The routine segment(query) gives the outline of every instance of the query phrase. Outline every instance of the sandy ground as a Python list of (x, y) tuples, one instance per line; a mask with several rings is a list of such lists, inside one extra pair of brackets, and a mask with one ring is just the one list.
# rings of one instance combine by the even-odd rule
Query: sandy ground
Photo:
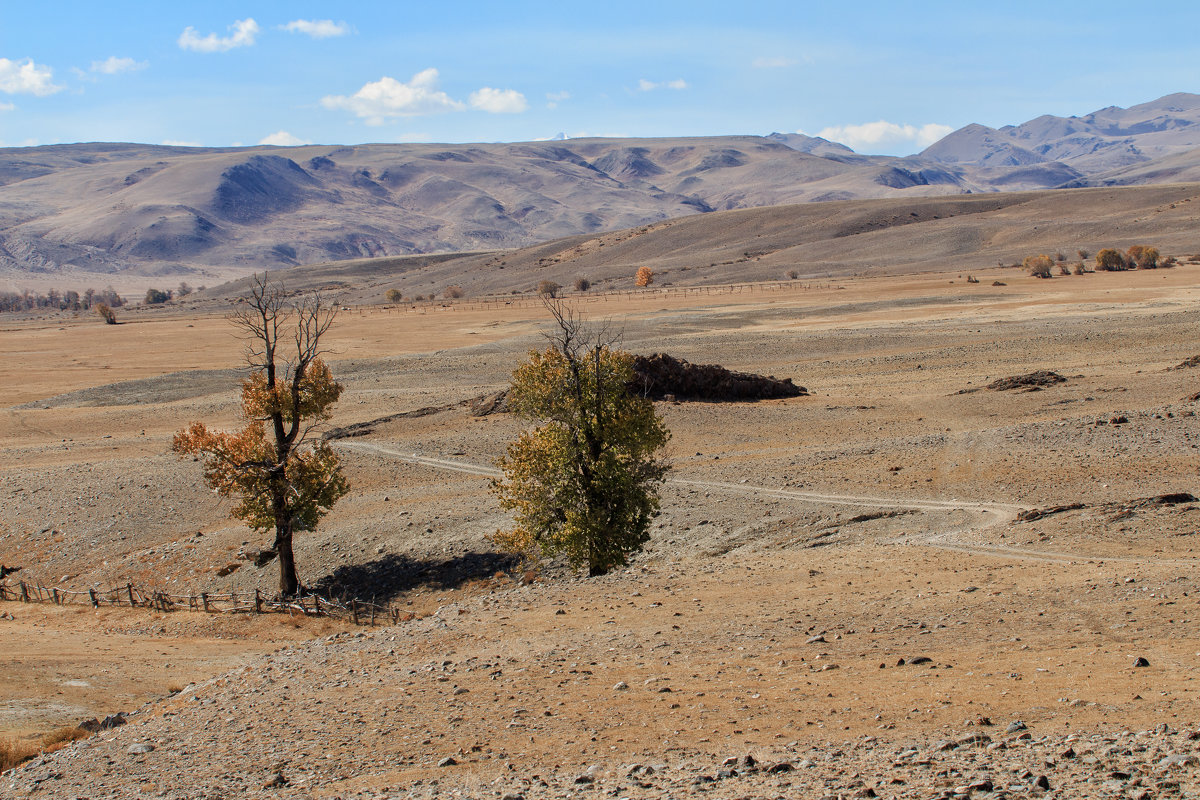
[[(464, 406), (384, 424), (341, 448), (354, 490), (296, 550), (302, 580), (411, 604), (416, 620), (358, 639), (278, 646), (336, 628), (142, 612), (59, 610), (2, 604), (17, 619), (0, 621), (0, 697), (0, 731), (24, 732), (119, 710), (241, 663), (244, 676), (288, 668), (304, 715), (286, 723), (332, 736), (316, 699), (362, 719), (366, 754), (340, 748), (305, 780), (311, 796), (409, 786), (439, 775), (444, 785), (479, 786), (500, 778), (672, 758), (703, 769), (750, 750), (774, 758), (870, 736), (902, 748), (1021, 719), (1043, 733), (1089, 735), (1117, 729), (1196, 728), (1197, 503), (1138, 503), (1165, 492), (1200, 492), (1196, 406), (1200, 369), (1168, 369), (1199, 352), (1200, 271), (1186, 266), (1170, 271), (1101, 274), (1037, 281), (1004, 269), (967, 285), (958, 274), (846, 280), (836, 285), (721, 297), (645, 297), (619, 306), (592, 298), (581, 310), (622, 326), (627, 347), (794, 379), (814, 396), (755, 404), (663, 403), (674, 469), (650, 546), (626, 571), (588, 582), (551, 563), (532, 587), (514, 583), (517, 565), (494, 551), (485, 537), (506, 522), (487, 491), (487, 470), (522, 424), (505, 414), (474, 418)], [(276, 577), (240, 557), (267, 542), (241, 526), (196, 482), (198, 469), (168, 454), (169, 436), (193, 418), (234, 425), (239, 345), (220, 316), (161, 315), (110, 328), (88, 319), (11, 323), (0, 333), (5, 409), (0, 417), (0, 561), (26, 577), (75, 588), (143, 581), (175, 592), (272, 589)], [(332, 423), (342, 426), (424, 406), (442, 406), (500, 388), (544, 324), (534, 308), (343, 314), (331, 335), (333, 370), (348, 387)], [(281, 698), (269, 688), (239, 704), (239, 680), (204, 691), (239, 710), (220, 717), (270, 727)], [(1068, 380), (1034, 393), (982, 389), (996, 378), (1050, 368)], [(170, 704), (147, 710), (145, 735), (179, 737)], [(1017, 511), (1078, 503), (1082, 506), (1031, 522), (1013, 521)], [(204, 769), (183, 757), (157, 766), (153, 780)], [(258, 790), (272, 761), (238, 785)], [(461, 762), (453, 771), (435, 765), (448, 755)], [(930, 663), (897, 667), (917, 655)]]

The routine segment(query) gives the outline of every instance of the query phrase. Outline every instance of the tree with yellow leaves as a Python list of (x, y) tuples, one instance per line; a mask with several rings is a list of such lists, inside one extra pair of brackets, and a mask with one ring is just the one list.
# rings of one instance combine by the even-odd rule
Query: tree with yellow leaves
[(172, 447), (177, 454), (197, 456), (203, 463), (205, 482), (222, 496), (238, 498), (232, 513), (256, 530), (276, 532), (270, 552), (278, 556), (280, 565), (280, 590), (283, 596), (294, 596), (300, 587), (295, 568), (292, 540), (296, 531), (313, 529), (320, 519), (349, 488), (335, 453), (326, 442), (310, 440), (314, 425), (328, 418), (343, 389), (321, 357), (320, 341), (336, 317), (336, 306), (325, 303), (318, 293), (291, 302), (281, 285), (269, 282), (265, 275), (255, 277), (249, 306), (230, 318), (248, 341), (246, 358), (252, 373), (241, 383), (242, 415), (247, 425), (237, 433), (211, 431), (200, 421), (175, 435)]
[(643, 265), (637, 271), (635, 277), (635, 284), (639, 287), (648, 287), (653, 283), (654, 277), (654, 273), (652, 269)]
[(628, 391), (633, 377), (633, 356), (614, 348), (615, 336), (586, 330), (574, 313), (559, 301), (544, 299), (556, 325), (547, 350), (530, 352), (528, 361), (516, 368), (508, 396), (510, 408), (520, 416), (543, 424), (521, 434), (498, 463), (504, 474), (492, 484), (503, 508), (514, 513), (514, 528), (497, 533), (493, 539), (505, 549), (529, 555), (564, 554), (572, 566), (587, 569), (589, 576), (601, 575), (622, 564), (648, 540), (650, 523), (659, 506), (658, 489), (669, 467), (658, 455), (671, 436), (649, 400)]

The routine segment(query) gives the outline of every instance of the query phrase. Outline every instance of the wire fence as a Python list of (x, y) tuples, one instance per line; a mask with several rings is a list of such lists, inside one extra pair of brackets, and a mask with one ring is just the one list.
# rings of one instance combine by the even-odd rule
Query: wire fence
[(413, 618), (412, 614), (393, 605), (357, 600), (335, 600), (315, 594), (286, 598), (264, 596), (261, 591), (177, 595), (158, 590), (148, 590), (129, 584), (105, 590), (90, 589), (82, 591), (43, 586), (38, 583), (19, 581), (0, 583), (0, 601), (64, 605), (89, 605), (95, 608), (110, 606), (150, 609), (163, 612), (188, 611), (216, 614), (259, 614), (282, 613), (343, 619), (357, 625), (395, 624)]

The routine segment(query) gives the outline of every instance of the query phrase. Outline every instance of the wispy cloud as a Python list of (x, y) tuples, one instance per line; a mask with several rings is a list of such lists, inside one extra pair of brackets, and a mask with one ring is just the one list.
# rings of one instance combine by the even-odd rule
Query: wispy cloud
[(265, 137), (257, 143), (261, 145), (271, 145), (287, 147), (306, 145), (311, 143), (283, 130), (280, 130)]
[(252, 18), (236, 21), (227, 28), (231, 33), (227, 36), (221, 37), (214, 33), (201, 37), (192, 26), (188, 26), (178, 38), (178, 45), (181, 49), (207, 53), (220, 52), (225, 52), (235, 48), (253, 45), (260, 29), (256, 21)]
[(49, 67), (37, 65), (32, 59), (16, 61), (0, 57), (0, 92), (11, 94), (32, 94), (38, 96), (47, 96), (61, 91), (64, 87), (53, 83), (53, 70)]
[(652, 91), (658, 89), (682, 90), (688, 88), (687, 82), (681, 78), (673, 80), (661, 82), (654, 82), (644, 79), (639, 80), (637, 88), (641, 91)]
[(556, 108), (559, 103), (571, 98), (571, 94), (567, 91), (561, 91), (559, 92), (554, 92), (546, 93), (547, 107), (551, 109)]
[(113, 75), (141, 70), (148, 66), (148, 62), (139, 62), (132, 58), (111, 56), (107, 59), (102, 61), (92, 61), (90, 68), (91, 72), (109, 75)]
[(346, 22), (335, 22), (331, 20), (311, 20), (297, 19), (280, 26), (279, 29), (292, 33), (299, 33), (307, 35), (315, 39), (322, 39), (346, 35), (351, 32), (351, 28)]
[(873, 148), (889, 147), (909, 142), (921, 150), (952, 132), (953, 128), (949, 126), (933, 123), (916, 126), (909, 124), (900, 124), (879, 120), (879, 121), (857, 125), (833, 126), (822, 129), (817, 135), (828, 140), (842, 143), (859, 152), (868, 151)]
[(162, 141), (161, 144), (165, 146), (188, 147), (199, 147), (203, 146), (201, 143), (193, 141), (179, 140), (168, 139)]
[(326, 96), (320, 101), (325, 108), (350, 110), (371, 125), (382, 125), (388, 118), (417, 116), (461, 110), (465, 108), (464, 104), (451, 98), (437, 88), (439, 72), (435, 67), (418, 72), (408, 83), (386, 76), (377, 81), (367, 83), (354, 94), (349, 96)]
[(15, 104), (4, 102), (0, 102), (0, 112), (14, 111), (16, 108)]
[(784, 68), (793, 66), (799, 63), (797, 59), (785, 57), (757, 57), (752, 62), (752, 67), (761, 69)]
[(469, 103), (474, 108), (491, 113), (520, 113), (526, 111), (529, 106), (524, 95), (515, 90), (509, 89), (503, 90), (485, 87), (470, 94)]

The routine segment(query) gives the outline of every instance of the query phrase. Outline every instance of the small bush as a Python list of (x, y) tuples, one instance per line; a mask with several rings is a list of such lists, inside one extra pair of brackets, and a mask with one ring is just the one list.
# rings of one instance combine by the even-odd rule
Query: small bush
[(1124, 256), (1116, 250), (1111, 248), (1103, 248), (1096, 255), (1096, 269), (1102, 271), (1120, 271), (1126, 269), (1126, 262)]
[(455, 285), (447, 286), (443, 293), (443, 297), (446, 299), (457, 299), (465, 296), (465, 291), (461, 286)]
[(587, 279), (583, 277), (577, 277), (573, 284), (576, 291), (585, 292), (591, 288), (591, 282)]
[(403, 295), (400, 290), (393, 288), (386, 291), (385, 296), (389, 303), (398, 303), (402, 301)]
[(1164, 258), (1158, 265), (1163, 268), (1174, 268), (1178, 263), (1177, 256), (1171, 255)]
[(974, 275), (968, 274), (966, 278), (966, 282), (971, 283), (979, 283), (979, 280)]
[(654, 277), (654, 271), (648, 267), (644, 266), (638, 269), (635, 278), (635, 284), (639, 287), (648, 287), (653, 283)]
[(1085, 249), (1080, 249), (1076, 251), (1078, 256), (1081, 261), (1086, 261), (1090, 256), (1090, 252)]
[(1083, 261), (1079, 261), (1074, 264), (1073, 270), (1075, 275), (1083, 275), (1087, 271), (1085, 265)]
[(796, 270), (791, 270), (787, 272), (787, 277), (792, 280), (796, 280), (799, 276), (799, 272)]
[(1141, 269), (1153, 269), (1157, 268), (1160, 256), (1159, 252), (1156, 248), (1142, 245), (1134, 245), (1129, 248), (1126, 254), (1127, 266), (1134, 267)]
[(162, 304), (168, 302), (171, 298), (171, 294), (157, 289), (151, 288), (147, 290), (144, 300), (144, 304), (149, 305)]
[(537, 293), (552, 298), (556, 298), (561, 287), (559, 284), (551, 280), (542, 280), (537, 285)]
[(1049, 256), (1043, 254), (1036, 256), (1030, 256), (1025, 258), (1022, 265), (1024, 269), (1028, 271), (1032, 277), (1041, 278), (1051, 278), (1053, 263)]
[(1060, 263), (1066, 261), (1066, 255), (1061, 252), (1057, 252), (1055, 256), (1055, 261)]
[(97, 314), (103, 319), (106, 324), (113, 325), (117, 324), (116, 314), (108, 304), (101, 303), (96, 306)]
[(417, 294), (413, 299), (416, 302), (422, 302), (426, 299), (424, 295)]
[(191, 294), (194, 290), (187, 282), (181, 282), (177, 288), (176, 293), (178, 297), (184, 297)]
[(1069, 266), (1065, 263), (1060, 262), (1058, 266), (1059, 274), (1063, 276), (1067, 276), (1071, 275), (1071, 270)]

